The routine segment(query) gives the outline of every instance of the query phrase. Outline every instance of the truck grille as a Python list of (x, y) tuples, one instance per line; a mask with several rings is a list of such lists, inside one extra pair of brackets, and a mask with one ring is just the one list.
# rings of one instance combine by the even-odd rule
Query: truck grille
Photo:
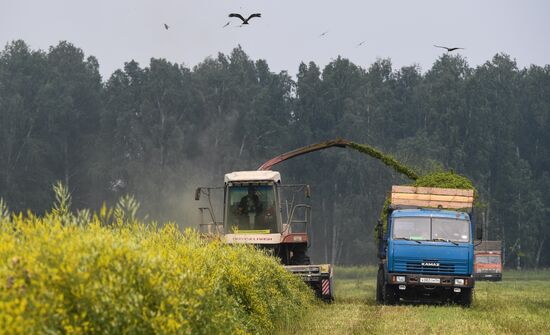
[(439, 267), (427, 266), (422, 265), (422, 262), (407, 262), (406, 265), (406, 270), (409, 272), (426, 273), (430, 272), (437, 273), (454, 273), (455, 271), (454, 267), (455, 268), (454, 264), (443, 263), (439, 263)]
[[(463, 261), (439, 260), (421, 260), (401, 259), (394, 259), (394, 272), (403, 272), (431, 274), (466, 274), (468, 269), (467, 268), (467, 263)], [(429, 266), (422, 263), (434, 264), (435, 263), (439, 264), (439, 266)]]

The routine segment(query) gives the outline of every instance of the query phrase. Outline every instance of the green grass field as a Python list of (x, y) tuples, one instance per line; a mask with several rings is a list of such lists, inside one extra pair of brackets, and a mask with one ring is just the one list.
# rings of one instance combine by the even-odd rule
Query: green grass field
[(336, 302), (328, 305), (317, 304), (300, 323), (287, 325), (279, 334), (461, 334), (550, 334), (550, 271), (529, 271), (525, 272), (505, 271), (503, 282), (477, 282), (473, 307), (467, 308), (451, 305), (417, 305), (381, 306), (376, 304), (375, 297), (376, 267), (354, 267), (352, 268), (337, 268), (335, 272), (335, 284)]

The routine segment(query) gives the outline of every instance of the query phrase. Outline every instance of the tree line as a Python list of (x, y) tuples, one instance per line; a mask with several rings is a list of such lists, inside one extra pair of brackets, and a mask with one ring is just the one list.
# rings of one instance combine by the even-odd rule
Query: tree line
[[(504, 240), (507, 266), (520, 267), (550, 266), (550, 70), (549, 65), (520, 68), (512, 57), (499, 53), (486, 63), (472, 68), (462, 56), (443, 54), (425, 72), (415, 65), (394, 69), (389, 59), (380, 59), (365, 69), (340, 56), (321, 69), (315, 62), (301, 63), (295, 78), (285, 71), (274, 73), (265, 60), (252, 60), (239, 46), (227, 55), (208, 58), (192, 68), (162, 59), (152, 59), (145, 67), (131, 60), (105, 80), (100, 76), (98, 60), (66, 41), (46, 50), (34, 50), (21, 40), (9, 43), (0, 54), (0, 195), (13, 211), (44, 212), (52, 202), (51, 185), (60, 180), (70, 189), (75, 207), (98, 209), (104, 201), (111, 204), (124, 194), (134, 194), (141, 203), (142, 210), (155, 220), (173, 220), (182, 225), (194, 225), (196, 208), (191, 192), (197, 186), (222, 184), (224, 172), (255, 169), (268, 158), (301, 146), (339, 137), (374, 146), (423, 173), (449, 168), (473, 180), (481, 197), (475, 219), (484, 226), (487, 238)], [(332, 149), (293, 159), (276, 167), (282, 172), (283, 182), (304, 182), (312, 185), (313, 217), (311, 252), (314, 260), (351, 265), (374, 262), (376, 250), (372, 231), (392, 184), (410, 182), (375, 160), (352, 151)]]

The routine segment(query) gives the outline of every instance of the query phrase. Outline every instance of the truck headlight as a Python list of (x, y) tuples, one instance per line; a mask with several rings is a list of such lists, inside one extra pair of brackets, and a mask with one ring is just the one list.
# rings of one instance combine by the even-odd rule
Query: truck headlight
[(455, 279), (454, 281), (455, 285), (464, 285), (464, 279)]
[(405, 276), (396, 276), (396, 282), (400, 283), (404, 283), (405, 281)]

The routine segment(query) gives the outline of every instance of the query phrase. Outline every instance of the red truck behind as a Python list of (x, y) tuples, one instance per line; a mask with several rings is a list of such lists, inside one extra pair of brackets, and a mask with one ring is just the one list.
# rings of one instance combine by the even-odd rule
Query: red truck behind
[(474, 245), (474, 254), (475, 258), (474, 263), (474, 277), (478, 280), (489, 280), (498, 281), (502, 280), (502, 245), (501, 241), (477, 241)]

